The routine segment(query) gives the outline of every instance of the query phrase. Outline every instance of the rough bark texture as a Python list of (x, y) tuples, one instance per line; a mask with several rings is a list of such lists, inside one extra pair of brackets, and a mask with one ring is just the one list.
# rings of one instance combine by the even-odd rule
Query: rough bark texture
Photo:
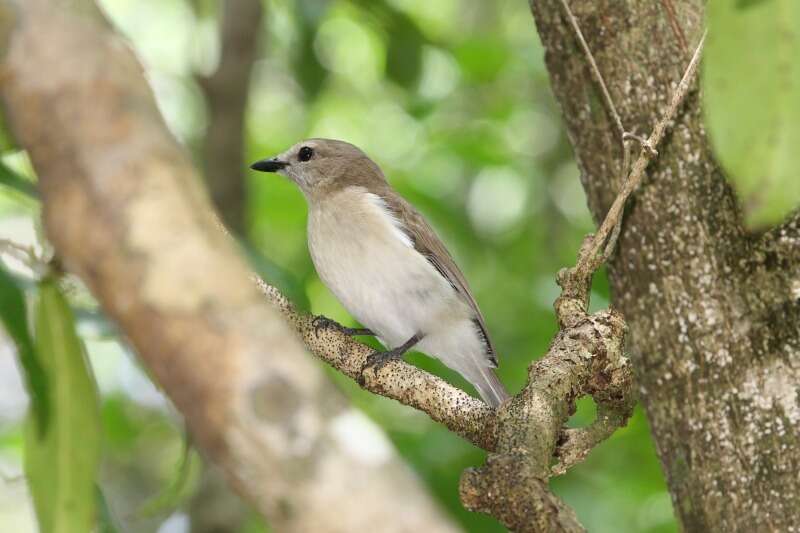
[(202, 155), (204, 163), (206, 179), (212, 199), (227, 227), (239, 236), (244, 233), (246, 220), (244, 157), (245, 114), (248, 98), (252, 68), (257, 55), (263, 8), (261, 0), (226, 0), (221, 3), (222, 9), (220, 29), (220, 56), (218, 68), (211, 76), (197, 78), (205, 96), (208, 112), (208, 123), (204, 139)]
[[(693, 92), (628, 209), (616, 256), (609, 266), (614, 305), (624, 313), (631, 332), (630, 349), (640, 389), (678, 517), (686, 531), (795, 531), (800, 517), (800, 215), (759, 238), (745, 233), (734, 194), (714, 161), (703, 126), (700, 94)], [(702, 30), (703, 0), (633, 2), (622, 0), (574, 0), (570, 1), (627, 130), (646, 134), (659, 118)], [(544, 45), (554, 93), (561, 105), (568, 132), (575, 149), (590, 207), (597, 221), (602, 220), (619, 187), (620, 139), (602, 104), (584, 58), (567, 23), (558, 0), (530, 0), (533, 14)]]
[[(0, 66), (0, 93), (14, 133), (28, 151), (39, 176), (47, 234), (69, 270), (79, 275), (133, 343), (139, 355), (185, 418), (199, 447), (224, 470), (227, 479), (267, 517), (276, 531), (296, 532), (319, 531), (456, 531), (419, 482), (365, 417), (348, 406), (305, 351), (290, 326), (258, 291), (232, 240), (220, 229), (198, 175), (184, 151), (168, 133), (133, 53), (97, 19), (92, 2), (24, 0), (0, 2), (0, 24), (6, 31)], [(370, 439), (370, 453), (363, 453), (363, 439)]]

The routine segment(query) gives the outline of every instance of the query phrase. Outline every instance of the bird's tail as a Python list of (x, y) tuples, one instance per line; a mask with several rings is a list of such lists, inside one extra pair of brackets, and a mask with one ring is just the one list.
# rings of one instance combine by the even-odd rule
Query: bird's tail
[(469, 380), (477, 390), (481, 397), (490, 407), (494, 408), (498, 407), (501, 403), (509, 397), (509, 395), (495, 373), (493, 368), (482, 366), (476, 363), (476, 369), (469, 376)]

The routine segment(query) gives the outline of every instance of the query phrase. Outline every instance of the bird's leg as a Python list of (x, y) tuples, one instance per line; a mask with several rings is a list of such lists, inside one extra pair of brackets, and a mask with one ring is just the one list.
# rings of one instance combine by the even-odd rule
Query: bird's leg
[(358, 336), (362, 335), (367, 336), (376, 336), (370, 329), (364, 328), (350, 328), (343, 326), (337, 322), (322, 315), (319, 315), (314, 318), (312, 322), (314, 329), (315, 335), (318, 336), (321, 329), (334, 329), (350, 336)]
[(375, 352), (367, 357), (365, 364), (362, 367), (361, 371), (362, 377), (365, 369), (372, 367), (375, 372), (379, 371), (382, 367), (390, 361), (396, 359), (400, 359), (423, 338), (418, 332), (402, 345), (390, 350), (381, 352)]

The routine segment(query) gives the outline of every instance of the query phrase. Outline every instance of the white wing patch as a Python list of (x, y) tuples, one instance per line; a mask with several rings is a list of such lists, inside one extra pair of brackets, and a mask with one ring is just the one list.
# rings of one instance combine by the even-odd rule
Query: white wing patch
[(407, 247), (412, 248), (414, 246), (413, 242), (406, 232), (400, 220), (389, 210), (387, 205), (383, 198), (373, 193), (365, 192), (365, 195), (369, 202), (373, 205), (380, 211), (382, 215), (388, 218), (393, 235)]

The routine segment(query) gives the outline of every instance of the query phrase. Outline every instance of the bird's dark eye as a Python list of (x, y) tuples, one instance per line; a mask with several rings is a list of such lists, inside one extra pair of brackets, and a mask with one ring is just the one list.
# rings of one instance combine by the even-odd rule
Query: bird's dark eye
[(308, 146), (304, 146), (299, 149), (298, 156), (299, 161), (303, 162), (308, 161), (312, 158), (314, 152), (312, 148)]

